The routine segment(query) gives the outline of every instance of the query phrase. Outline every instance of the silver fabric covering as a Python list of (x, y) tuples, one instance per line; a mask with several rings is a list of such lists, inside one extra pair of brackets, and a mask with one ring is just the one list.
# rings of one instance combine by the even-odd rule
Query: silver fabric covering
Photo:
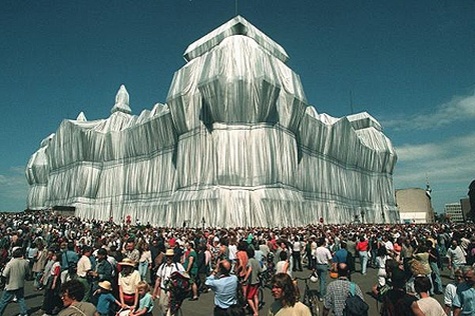
[(203, 218), (208, 226), (290, 226), (317, 223), (321, 217), (327, 223), (347, 223), (358, 219), (367, 222), (398, 222), (399, 216), (395, 203), (392, 174), (397, 158), (390, 141), (382, 132), (380, 124), (366, 112), (340, 118), (318, 113), (307, 101), (298, 75), (285, 65), (288, 55), (283, 49), (244, 19), (238, 16), (191, 45), (185, 52), (186, 65), (176, 72), (165, 104), (159, 104), (137, 116), (131, 114), (128, 91), (122, 85), (108, 119), (88, 121), (82, 111), (76, 120), (64, 120), (55, 133), (44, 140), (39, 150), (31, 156), (26, 169), (26, 176), (30, 187), (27, 204), (30, 209), (58, 206), (76, 206), (76, 215), (87, 218), (123, 220), (128, 215), (145, 223), (180, 227), (185, 222), (192, 226), (201, 226)]

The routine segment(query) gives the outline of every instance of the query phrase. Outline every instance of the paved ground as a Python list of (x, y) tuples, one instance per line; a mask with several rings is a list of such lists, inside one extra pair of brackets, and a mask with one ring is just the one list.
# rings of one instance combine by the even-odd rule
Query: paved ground
[[(201, 295), (199, 301), (185, 301), (182, 307), (183, 316), (207, 316), (212, 315), (213, 307), (213, 300), (214, 294), (210, 292)], [(27, 282), (27, 286), (25, 290), (27, 304), (30, 309), (30, 315), (35, 316), (41, 316), (43, 313), (41, 307), (43, 296), (43, 292), (39, 292), (34, 290), (31, 282)], [(353, 281), (357, 283), (365, 293), (371, 290), (371, 286), (377, 282), (376, 271), (375, 269), (368, 268), (368, 272), (366, 276), (362, 276), (359, 272), (354, 273), (352, 277)], [(370, 316), (374, 316), (379, 315), (377, 306), (375, 300), (366, 293), (364, 298), (370, 307)], [(265, 289), (264, 292), (266, 303), (260, 311), (259, 315), (267, 315), (269, 306), (273, 299), (269, 289)], [(19, 309), (18, 304), (13, 302), (8, 305), (4, 315), (9, 316), (18, 315)], [(448, 275), (449, 271), (446, 268), (442, 273), (442, 280), (444, 285), (449, 282)], [(297, 272), (295, 276), (306, 277), (311, 273), (308, 269), (303, 272)], [(436, 295), (435, 297), (442, 305), (443, 301), (443, 295)], [(312, 289), (318, 289), (318, 284), (309, 283)], [(303, 281), (300, 281), (301, 294), (303, 292)], [(159, 316), (158, 311), (154, 309), (154, 316)], [(331, 278), (327, 281), (331, 282)], [(356, 268), (359, 268), (358, 263)]]

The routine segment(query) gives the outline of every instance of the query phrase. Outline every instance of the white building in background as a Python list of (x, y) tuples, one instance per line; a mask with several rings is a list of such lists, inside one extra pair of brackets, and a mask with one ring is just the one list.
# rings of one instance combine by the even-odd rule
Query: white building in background
[(392, 175), (397, 157), (391, 142), (383, 133), (380, 124), (366, 112), (338, 118), (319, 113), (307, 102), (299, 76), (285, 64), (289, 57), (283, 48), (244, 19), (238, 16), (190, 45), (184, 53), (186, 64), (175, 73), (165, 104), (157, 104), (150, 110), (144, 110), (137, 116), (132, 114), (127, 90), (121, 86), (109, 118), (89, 121), (82, 112), (75, 120), (65, 119), (56, 132), (42, 141), (40, 149), (32, 155), (25, 171), (30, 186), (27, 204), (30, 209), (58, 206), (74, 207), (79, 217), (121, 221), (127, 217), (164, 226), (181, 226), (183, 222), (196, 227), (205, 224), (212, 226), (291, 226), (315, 223), (321, 218), (327, 223), (350, 223), (361, 215), (365, 223), (400, 222), (395, 202)]
[(399, 210), (400, 218), (401, 223), (430, 223), (434, 222), (434, 212), (431, 204), (431, 200), (428, 194), (427, 190), (419, 188), (410, 188), (406, 189), (400, 189), (396, 190), (396, 200), (397, 206)]
[(454, 202), (455, 203), (451, 203), (445, 204), (445, 208), (444, 206), (446, 216), (450, 219), (451, 222), (464, 222), (465, 220), (463, 212), (461, 203), (459, 201), (458, 203)]

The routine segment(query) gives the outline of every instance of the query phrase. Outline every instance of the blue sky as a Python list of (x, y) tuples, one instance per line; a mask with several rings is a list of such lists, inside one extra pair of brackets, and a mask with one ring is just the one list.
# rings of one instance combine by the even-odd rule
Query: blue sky
[[(315, 106), (318, 112), (338, 117), (350, 114), (350, 91), (355, 112), (367, 111), (382, 123), (385, 132), (396, 148), (399, 158), (394, 174), (395, 188), (425, 187), (427, 176), (433, 189), (433, 206), (437, 212), (443, 211), (443, 205), (467, 196), (468, 186), (475, 176), (475, 0), (369, 1), (328, 1), (238, 0), (238, 13), (285, 48), (290, 56), (288, 64), (300, 77), (309, 103)], [(129, 92), (132, 111), (137, 114), (159, 102), (164, 103), (174, 72), (184, 65), (183, 54), (187, 46), (235, 16), (235, 0), (75, 1), (31, 1), (3, 0), (0, 7), (0, 210), (20, 210), (24, 208), (27, 191), (24, 168), (31, 154), (37, 150), (42, 139), (55, 132), (63, 118), (75, 119), (82, 110), (89, 120), (109, 117), (119, 85), (125, 84)]]

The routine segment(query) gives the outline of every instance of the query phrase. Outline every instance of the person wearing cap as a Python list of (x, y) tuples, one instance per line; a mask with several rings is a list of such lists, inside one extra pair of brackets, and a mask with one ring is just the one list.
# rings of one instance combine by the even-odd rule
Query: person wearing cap
[(126, 305), (132, 308), (137, 307), (138, 299), (138, 290), (137, 286), (141, 280), (140, 274), (135, 268), (135, 262), (128, 258), (124, 258), (122, 262), (119, 263), (121, 270), (118, 281), (119, 289), (119, 298), (122, 305)]
[(97, 313), (101, 316), (109, 316), (109, 312), (111, 309), (111, 304), (115, 303), (122, 308), (124, 306), (111, 294), (112, 288), (112, 284), (108, 281), (103, 281), (98, 283), (98, 289), (95, 291), (94, 296), (98, 295), (97, 306), (96, 304)]
[[(95, 292), (98, 288), (98, 283), (101, 281), (105, 281), (112, 282), (112, 273), (114, 269), (112, 265), (107, 259), (107, 250), (104, 248), (99, 248), (97, 252), (97, 263), (94, 270), (88, 272), (88, 276), (92, 283), (92, 291)], [(93, 295), (91, 301), (93, 304), (97, 298)]]
[(169, 304), (169, 293), (167, 284), (169, 280), (172, 273), (176, 271), (185, 271), (184, 267), (178, 262), (173, 262), (174, 253), (173, 249), (167, 249), (165, 253), (166, 260), (158, 268), (156, 276), (157, 276), (154, 288), (152, 298), (155, 300), (157, 297), (159, 300), (158, 306), (163, 315), (166, 315), (168, 310)]
[(15, 296), (20, 307), (20, 315), (28, 315), (28, 308), (25, 301), (24, 296), (25, 277), (29, 274), (29, 265), (27, 260), (23, 258), (23, 250), (19, 247), (14, 247), (13, 254), (12, 253), (13, 258), (7, 263), (1, 275), (6, 278), (6, 282), (2, 297), (0, 301), (0, 314), (2, 316), (6, 307), (12, 300)]

